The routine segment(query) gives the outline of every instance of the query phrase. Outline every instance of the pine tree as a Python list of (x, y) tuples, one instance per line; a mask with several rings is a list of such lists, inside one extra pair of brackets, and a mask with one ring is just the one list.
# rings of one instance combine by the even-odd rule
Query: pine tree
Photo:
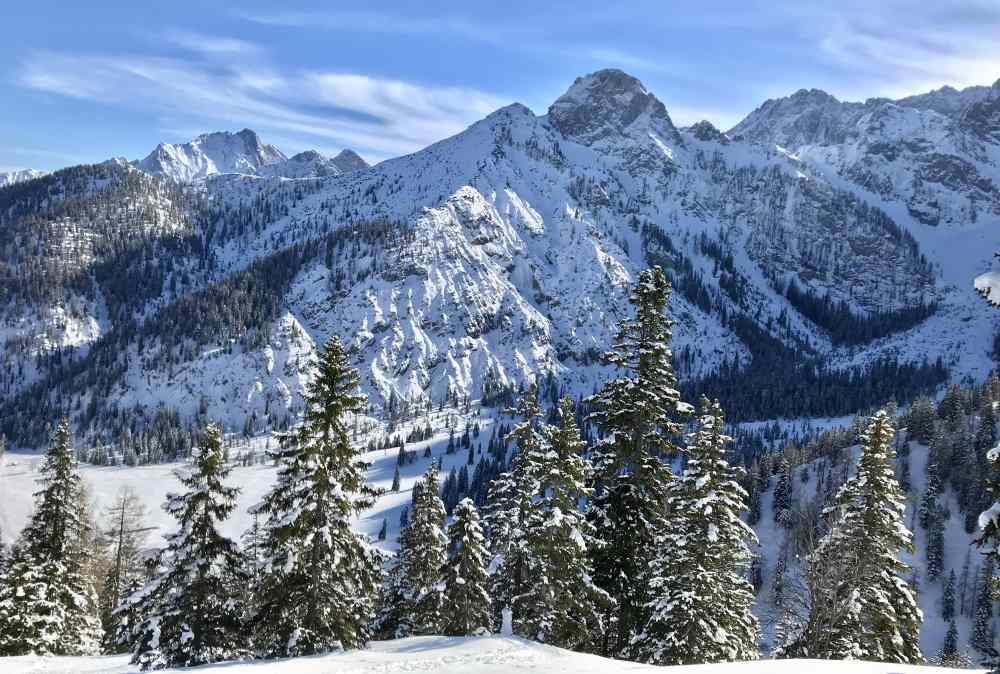
[(993, 587), (994, 583), (992, 560), (988, 559), (977, 591), (975, 607), (973, 629), (970, 641), (971, 646), (983, 656), (988, 661), (995, 659), (997, 655), (995, 647), (995, 635), (993, 621)]
[(365, 411), (365, 397), (356, 393), (360, 381), (340, 340), (334, 336), (325, 347), (305, 396), (307, 407), (301, 427), (281, 436), (280, 448), (270, 454), (279, 467), (276, 484), (255, 510), (265, 517), (264, 568), (261, 580), (260, 604), (252, 622), (257, 651), (268, 656), (306, 655), (363, 646), (369, 638), (369, 627), (381, 579), (381, 555), (365, 537), (352, 531), (350, 518), (371, 506), (379, 493), (365, 482), (368, 464), (360, 460), (349, 439), (350, 417)]
[(598, 394), (589, 400), (595, 410), (589, 417), (603, 434), (591, 452), (596, 487), (588, 518), (594, 526), (598, 544), (591, 547), (595, 582), (614, 599), (606, 612), (605, 637), (599, 652), (609, 656), (622, 656), (636, 631), (647, 623), (649, 612), (649, 570), (657, 532), (665, 525), (664, 499), (672, 476), (662, 457), (676, 453), (675, 439), (683, 431), (678, 419), (692, 408), (680, 400), (670, 347), (672, 321), (664, 314), (672, 287), (661, 268), (655, 267), (640, 274), (630, 302), (635, 308), (635, 318), (621, 322), (611, 351), (605, 354), (603, 361), (624, 375), (607, 383)]
[(934, 432), (934, 422), (936, 415), (933, 402), (928, 397), (919, 397), (911, 403), (907, 415), (907, 429), (910, 437), (925, 445), (930, 443)]
[(951, 570), (942, 595), (942, 610), (941, 615), (943, 620), (950, 621), (954, 618), (955, 614), (956, 575), (953, 569)]
[(944, 543), (943, 522), (939, 513), (936, 513), (930, 520), (926, 545), (925, 550), (926, 562), (927, 580), (933, 582), (938, 578), (943, 570), (944, 564)]
[(502, 611), (510, 611), (514, 625), (520, 625), (527, 612), (523, 603), (531, 583), (538, 579), (531, 578), (530, 571), (534, 563), (528, 535), (528, 522), (541, 492), (539, 477), (543, 469), (546, 441), (539, 428), (541, 412), (537, 398), (537, 389), (532, 385), (520, 401), (517, 413), (522, 419), (507, 436), (517, 447), (510, 469), (498, 476), (490, 486), (486, 520), (491, 552), (490, 594), (493, 604), (495, 624), (500, 624)]
[(399, 465), (397, 464), (395, 468), (393, 479), (391, 487), (391, 490), (394, 494), (400, 490), (400, 476)]
[(492, 627), (486, 563), (488, 558), (483, 531), (480, 525), (478, 513), (471, 499), (465, 498), (455, 508), (453, 521), (448, 529), (449, 547), (454, 552), (443, 569), (442, 591), (444, 611), (440, 623), (439, 633), (449, 636), (466, 636), (490, 632)]
[(958, 648), (958, 632), (954, 620), (950, 620), (948, 629), (943, 642), (942, 647), (934, 659), (934, 664), (946, 667), (963, 667), (964, 664), (960, 658), (960, 654)]
[(789, 656), (836, 659), (850, 658), (902, 663), (916, 663), (922, 659), (919, 647), (919, 633), (922, 617), (912, 590), (902, 576), (909, 568), (898, 559), (899, 550), (912, 550), (912, 535), (903, 522), (905, 499), (894, 477), (891, 465), (893, 428), (887, 413), (877, 412), (862, 435), (862, 451), (857, 473), (840, 488), (835, 505), (826, 512), (833, 517), (831, 529), (811, 555), (809, 572), (810, 608), (808, 622), (798, 640), (785, 651)]
[(603, 643), (604, 624), (603, 615), (611, 603), (610, 596), (594, 584), (592, 568), (588, 553), (588, 541), (593, 545), (593, 527), (579, 510), (579, 503), (593, 494), (586, 485), (592, 473), (580, 454), (586, 444), (577, 429), (573, 399), (566, 397), (559, 402), (557, 426), (544, 426), (545, 448), (538, 477), (539, 495), (526, 523), (526, 544), (529, 550), (529, 582), (519, 604), (521, 612), (516, 615), (515, 632), (538, 641), (577, 651), (593, 651)]
[(687, 462), (684, 473), (668, 490), (667, 507), (671, 515), (670, 525), (660, 533), (652, 566), (650, 619), (634, 640), (630, 650), (637, 660), (662, 665), (696, 664), (755, 659), (758, 655), (759, 625), (752, 612), (755, 594), (745, 575), (753, 558), (750, 546), (758, 543), (755, 534), (739, 517), (746, 508), (747, 494), (739, 483), (741, 470), (731, 466), (725, 459), (725, 446), (732, 441), (724, 432), (724, 418), (719, 404), (703, 399), (698, 426), (686, 448)]
[(446, 516), (444, 505), (439, 495), (439, 470), (437, 462), (433, 462), (423, 477), (421, 488), (415, 491), (409, 526), (401, 536), (399, 557), (402, 573), (406, 611), (410, 621), (412, 634), (423, 635), (436, 633), (441, 621), (442, 604), (438, 583), (441, 571), (447, 559), (448, 540), (444, 531)]
[(12, 553), (0, 582), (0, 656), (29, 654), (46, 655), (89, 655), (97, 653), (102, 636), (94, 587), (85, 570), (87, 560), (94, 552), (89, 546), (92, 525), (84, 516), (83, 487), (74, 465), (74, 457), (68, 419), (63, 419), (58, 426), (42, 467), (41, 490), (36, 493), (36, 508)]
[(773, 514), (773, 518), (775, 522), (785, 522), (787, 518), (786, 512), (791, 508), (792, 490), (792, 484), (791, 468), (787, 459), (782, 458), (780, 464), (772, 502)]
[(937, 498), (941, 491), (941, 484), (937, 462), (933, 457), (927, 462), (926, 475), (926, 488), (921, 499), (918, 515), (918, 520), (922, 528), (929, 529), (933, 519), (937, 516), (938, 510)]
[(237, 544), (220, 533), (219, 527), (235, 508), (239, 489), (223, 484), (231, 470), (225, 465), (221, 428), (210, 423), (205, 429), (200, 449), (192, 451), (191, 471), (176, 474), (186, 491), (181, 494), (169, 493), (163, 509), (178, 521), (178, 530), (166, 536), (167, 546), (161, 553), (159, 561), (160, 572), (140, 593), (140, 607), (145, 616), (133, 661), (145, 670), (202, 665), (244, 655), (241, 635), (243, 612), (239, 595), (246, 582), (245, 568)]

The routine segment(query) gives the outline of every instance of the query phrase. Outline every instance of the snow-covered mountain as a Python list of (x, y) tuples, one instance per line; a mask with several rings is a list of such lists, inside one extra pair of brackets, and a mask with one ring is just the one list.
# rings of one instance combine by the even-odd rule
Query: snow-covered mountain
[(22, 169), (9, 172), (0, 173), (0, 188), (6, 187), (18, 183), (23, 182), (44, 176), (44, 172), (32, 169)]
[(0, 193), (4, 262), (17, 280), (0, 298), (0, 326), (8, 343), (0, 420), (9, 437), (26, 446), (40, 441), (50, 418), (67, 409), (83, 431), (111, 438), (140, 409), (146, 420), (167, 409), (186, 421), (205, 414), (240, 429), (249, 417), (258, 429), (292, 420), (299, 409), (310, 354), (334, 332), (348, 342), (375, 409), (458, 397), (485, 398), (505, 387), (549, 376), (576, 393), (590, 393), (607, 375), (597, 361), (628, 308), (629, 285), (642, 267), (662, 263), (673, 277), (676, 358), (689, 392), (721, 396), (733, 418), (846, 414), (894, 396), (901, 400), (950, 378), (981, 378), (988, 370), (997, 318), (985, 309), (971, 282), (1000, 246), (1000, 207), (994, 179), (999, 145), (991, 137), (993, 94), (971, 94), (963, 111), (948, 117), (927, 104), (846, 103), (812, 90), (767, 103), (726, 135), (705, 122), (679, 131), (662, 102), (626, 72), (605, 70), (578, 79), (543, 115), (514, 103), (425, 150), (362, 170), (356, 155), (326, 160), (311, 152), (288, 158), (250, 132), (201, 136), (188, 145), (161, 146), (135, 168), (118, 164), (58, 171), (27, 194)]
[(334, 158), (328, 158), (315, 151), (305, 151), (289, 158), (273, 145), (266, 144), (253, 130), (245, 129), (236, 133), (218, 132), (204, 134), (187, 143), (181, 144), (160, 143), (146, 158), (134, 163), (138, 168), (149, 174), (168, 178), (179, 183), (187, 183), (219, 174), (232, 173), (289, 178), (311, 178), (338, 175), (368, 168), (367, 162), (351, 150), (344, 150)]

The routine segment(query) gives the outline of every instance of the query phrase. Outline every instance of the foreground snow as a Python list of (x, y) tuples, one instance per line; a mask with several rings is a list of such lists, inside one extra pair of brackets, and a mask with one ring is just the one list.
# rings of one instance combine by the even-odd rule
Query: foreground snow
[[(536, 672), (586, 674), (609, 674), (664, 671), (661, 667), (608, 660), (600, 657), (576, 653), (515, 638), (494, 636), (475, 638), (420, 637), (384, 642), (373, 642), (367, 650), (315, 657), (261, 662), (229, 663), (201, 668), (193, 671), (232, 674), (318, 674), (328, 672), (360, 674), (424, 671), (436, 674), (476, 674)], [(939, 668), (856, 662), (786, 660), (765, 660), (760, 662), (678, 667), (671, 669), (685, 673), (740, 674), (796, 674), (806, 671), (816, 673), (885, 674), (926, 673), (951, 671)], [(0, 670), (7, 674), (86, 674), (135, 672), (137, 668), (129, 665), (127, 656), (85, 658), (0, 658)]]

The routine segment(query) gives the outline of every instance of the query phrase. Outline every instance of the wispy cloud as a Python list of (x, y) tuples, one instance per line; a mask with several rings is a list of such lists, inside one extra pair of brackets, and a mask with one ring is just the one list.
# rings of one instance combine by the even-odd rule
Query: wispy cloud
[(483, 22), (476, 22), (450, 16), (405, 16), (400, 14), (375, 11), (350, 11), (327, 10), (315, 12), (239, 12), (236, 16), (251, 22), (272, 27), (326, 29), (393, 35), (434, 36), (445, 38), (459, 37), (473, 41), (489, 43), (498, 43), (502, 41), (502, 31), (495, 23), (491, 26)]
[(248, 56), (258, 54), (262, 51), (257, 45), (243, 40), (188, 31), (174, 30), (167, 30), (162, 36), (166, 42), (189, 51), (210, 55)]
[(174, 126), (192, 126), (185, 119), (211, 120), (225, 127), (250, 126), (263, 133), (270, 130), (301, 139), (300, 147), (309, 146), (309, 140), (352, 148), (376, 160), (411, 152), (461, 130), (507, 100), (475, 89), (432, 86), (354, 73), (282, 70), (269, 65), (263, 57), (248, 61), (234, 57), (250, 49), (259, 54), (263, 52), (243, 41), (215, 42), (215, 47), (203, 48), (209, 41), (190, 35), (173, 42), (198, 45), (199, 59), (112, 55), (86, 56), (56, 52), (36, 52), (23, 61), (16, 77), (22, 86), (63, 96), (139, 108), (169, 119)]
[(846, 0), (835, 8), (798, 6), (788, 9), (789, 16), (797, 19), (801, 36), (815, 44), (818, 60), (833, 69), (828, 78), (840, 83), (840, 94), (847, 98), (858, 99), (873, 96), (899, 97), (923, 92), (945, 85), (960, 87), (991, 83), (1000, 77), (1000, 43), (995, 38), (1000, 32), (1000, 3), (963, 0), (952, 2), (919, 4), (897, 0), (875, 3)]

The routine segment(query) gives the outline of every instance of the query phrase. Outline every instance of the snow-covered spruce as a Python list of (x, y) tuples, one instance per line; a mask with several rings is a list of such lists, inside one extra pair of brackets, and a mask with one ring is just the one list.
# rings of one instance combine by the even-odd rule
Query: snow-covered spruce
[(635, 633), (649, 621), (650, 569), (656, 535), (664, 527), (664, 502), (672, 476), (662, 457), (677, 452), (675, 440), (683, 430), (677, 418), (692, 408), (680, 400), (670, 347), (672, 321), (664, 314), (672, 288), (662, 269), (655, 267), (641, 273), (629, 301), (635, 308), (635, 318), (621, 321), (612, 350), (605, 355), (605, 362), (623, 372), (590, 400), (595, 409), (590, 418), (603, 434), (591, 454), (597, 488), (588, 515), (599, 543), (591, 548), (595, 582), (615, 600), (606, 612), (605, 635), (599, 653), (617, 657), (625, 653)]
[(133, 662), (145, 670), (194, 666), (240, 657), (248, 653), (242, 633), (244, 613), (239, 597), (246, 579), (237, 544), (219, 532), (219, 526), (234, 510), (239, 489), (223, 484), (230, 471), (226, 466), (222, 444), (222, 432), (219, 426), (210, 423), (205, 429), (200, 448), (193, 451), (191, 469), (176, 475), (187, 491), (180, 494), (169, 494), (163, 508), (178, 521), (178, 529), (167, 536), (167, 547), (160, 554), (158, 575), (138, 593), (134, 601), (143, 617)]
[(465, 497), (455, 508), (453, 521), (448, 528), (449, 547), (453, 552), (443, 570), (441, 585), (443, 612), (440, 623), (440, 633), (449, 636), (465, 636), (488, 633), (492, 630), (487, 564), (488, 554), (478, 512), (472, 500)]
[(507, 440), (515, 445), (515, 453), (510, 468), (494, 480), (489, 490), (486, 521), (490, 544), (490, 594), (492, 599), (495, 624), (502, 624), (504, 611), (512, 617), (511, 627), (517, 635), (533, 638), (522, 622), (529, 616), (525, 604), (531, 585), (537, 579), (530, 576), (533, 563), (527, 525), (541, 489), (539, 480), (540, 468), (544, 463), (545, 439), (540, 428), (541, 411), (535, 386), (531, 386), (520, 402), (516, 413), (522, 420), (508, 433)]
[(316, 365), (317, 372), (306, 393), (307, 407), (301, 427), (280, 436), (280, 448), (270, 454), (279, 465), (276, 484), (255, 510), (265, 518), (264, 565), (259, 591), (259, 604), (252, 621), (254, 642), (259, 653), (266, 656), (308, 655), (363, 646), (367, 642), (381, 576), (381, 555), (364, 536), (351, 529), (351, 517), (372, 506), (379, 492), (366, 483), (368, 464), (360, 460), (348, 434), (349, 417), (365, 410), (365, 397), (358, 394), (358, 373), (351, 367), (343, 344), (336, 336), (327, 343)]
[(895, 478), (892, 466), (894, 432), (891, 420), (884, 410), (873, 416), (862, 436), (862, 449), (857, 473), (840, 488), (835, 503), (826, 513), (832, 518), (831, 529), (812, 553), (808, 572), (809, 616), (797, 635), (781, 649), (786, 656), (834, 659), (857, 659), (904, 663), (918, 663), (924, 661), (918, 641), (922, 617), (914, 592), (903, 577), (909, 568), (898, 558), (901, 550), (912, 551), (912, 534), (903, 521), (905, 498)]
[(595, 545), (593, 527), (579, 509), (579, 504), (593, 494), (587, 484), (591, 476), (590, 465), (583, 460), (581, 453), (586, 444), (581, 438), (576, 422), (576, 406), (570, 397), (559, 400), (558, 414), (559, 424), (543, 428), (546, 445), (542, 463), (536, 466), (540, 491), (526, 524), (527, 544), (531, 551), (528, 588), (521, 603), (523, 614), (519, 620), (522, 631), (533, 639), (571, 650), (594, 652), (603, 642), (605, 612), (613, 605), (610, 596), (595, 585), (588, 548)]
[(76, 470), (68, 419), (63, 419), (58, 426), (41, 469), (41, 491), (36, 493), (37, 504), (30, 521), (20, 536), (0, 577), (0, 656), (33, 654), (44, 655), (89, 655), (97, 653), (102, 635), (97, 608), (97, 598), (91, 580), (84, 571), (86, 560), (92, 551), (87, 548), (91, 526), (82, 515), (86, 506), (81, 481)]
[(724, 434), (724, 419), (719, 403), (702, 399), (698, 428), (686, 447), (687, 462), (684, 473), (669, 486), (667, 498), (668, 523), (657, 539), (650, 580), (650, 619), (631, 644), (630, 653), (636, 660), (665, 665), (694, 664), (757, 659), (759, 652), (760, 629), (752, 610), (755, 596), (746, 574), (753, 557), (750, 546), (757, 543), (757, 537), (740, 516), (746, 508), (746, 493), (739, 483), (742, 471), (725, 461), (726, 445), (733, 440)]
[(442, 605), (439, 583), (441, 571), (447, 559), (448, 538), (444, 532), (446, 516), (444, 504), (439, 495), (440, 488), (439, 469), (436, 461), (432, 461), (421, 482), (419, 488), (415, 488), (408, 527), (400, 534), (399, 564), (403, 588), (401, 613), (407, 616), (409, 624), (405, 635), (424, 635), (437, 633), (442, 620), (448, 609)]

